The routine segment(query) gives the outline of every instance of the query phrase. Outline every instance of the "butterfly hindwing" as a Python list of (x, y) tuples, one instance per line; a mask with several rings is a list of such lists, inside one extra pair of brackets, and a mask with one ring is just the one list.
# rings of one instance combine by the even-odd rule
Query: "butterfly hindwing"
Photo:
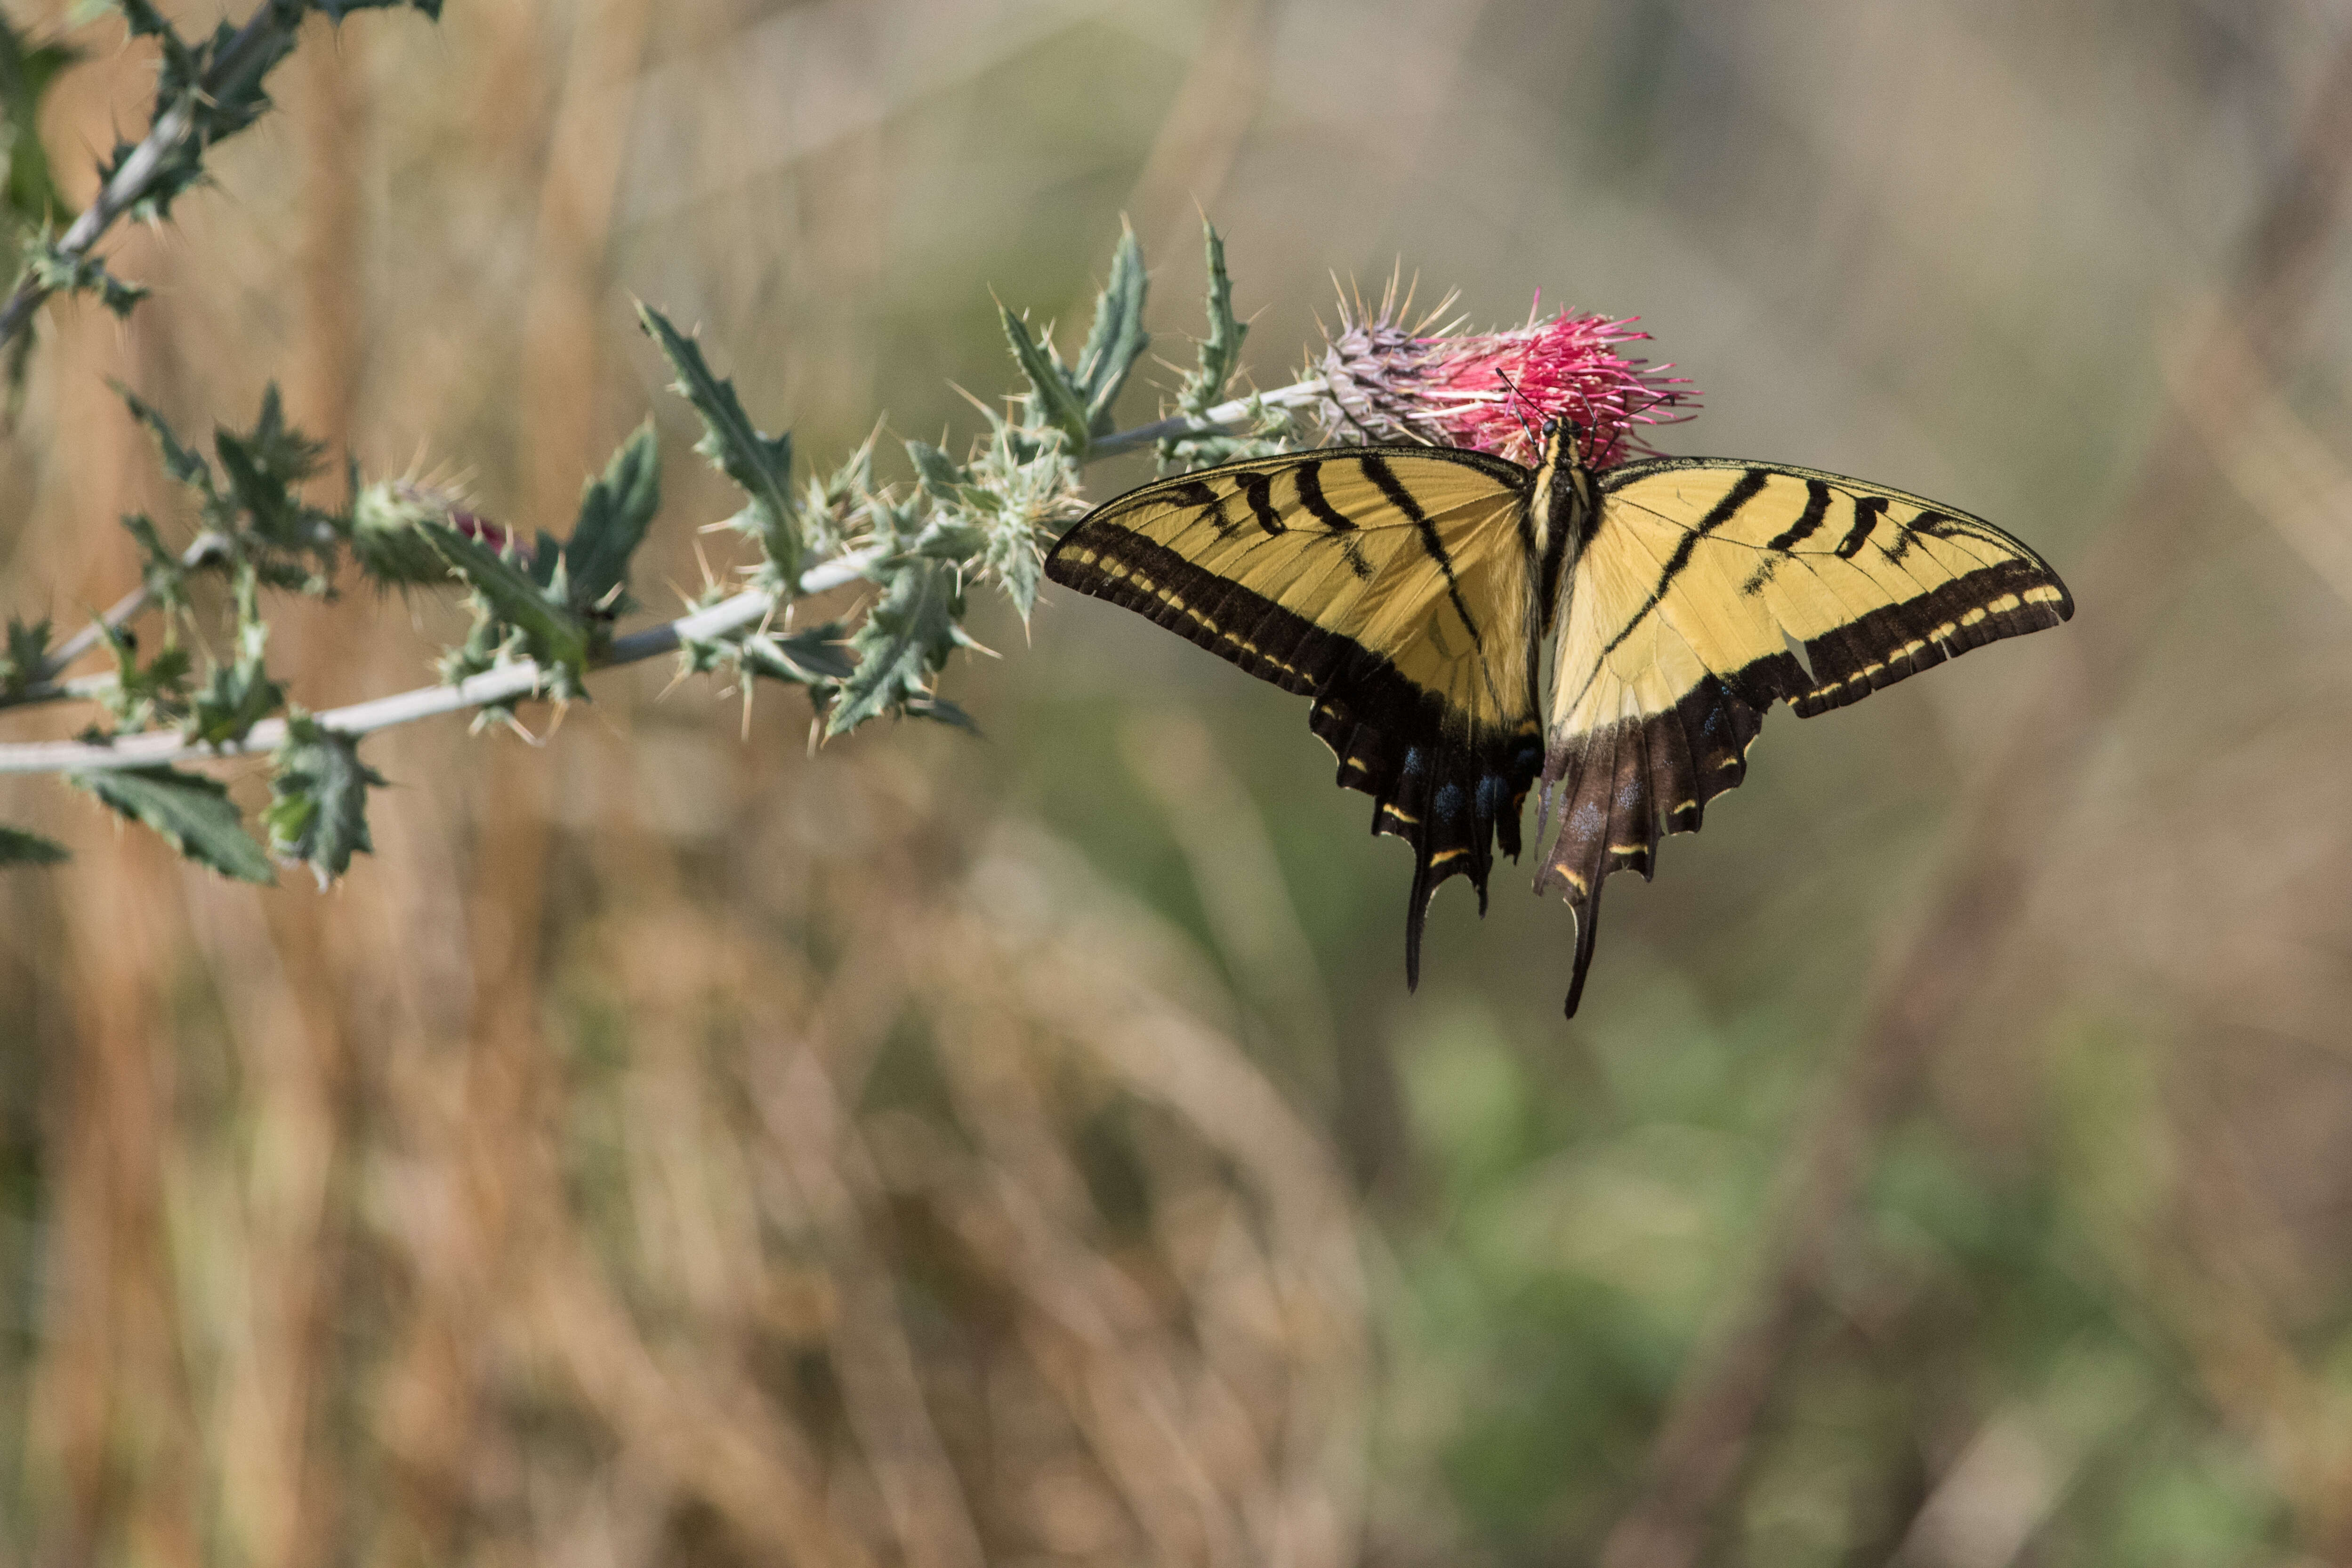
[(1454, 874), (1470, 875), (1483, 903), (1495, 841), (1517, 856), (1519, 806), (1541, 760), (1535, 685), (1539, 614), (1526, 523), (1527, 470), (1481, 453), (1411, 447), (1358, 447), (1250, 460), (1160, 481), (1114, 499), (1070, 529), (1045, 563), (1052, 580), (1137, 611), (1266, 680), (1313, 700), (1310, 726), (1339, 758), (1339, 783), (1374, 797), (1373, 831), (1405, 838), (1417, 862), (1408, 927), (1408, 978), (1417, 977), (1419, 937), (1430, 894)]
[(1569, 1012), (1574, 1013), (1592, 949), (1601, 883), (1615, 870), (1652, 871), (1657, 840), (1668, 832), (1697, 831), (1706, 801), (1742, 781), (1746, 755), (1771, 703), (1785, 699), (1804, 717), (1841, 706), (1982, 643), (2056, 625), (2072, 615), (2072, 600), (2052, 569), (2025, 546), (1986, 522), (1909, 494), (1815, 470), (1708, 459), (1655, 459), (1601, 473), (1600, 513), (1566, 585), (1543, 773), (1546, 805), (1560, 811), (1560, 831), (1538, 874), (1538, 887), (1559, 882), (1579, 922)]

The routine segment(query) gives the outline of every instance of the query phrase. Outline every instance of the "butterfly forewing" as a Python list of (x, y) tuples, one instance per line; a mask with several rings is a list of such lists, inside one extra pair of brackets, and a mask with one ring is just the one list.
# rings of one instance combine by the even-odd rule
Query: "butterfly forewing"
[(1415, 448), (1342, 448), (1226, 465), (1148, 486), (1100, 507), (1066, 534), (1046, 563), (1052, 579), (1138, 611), (1267, 680), (1315, 699), (1310, 724), (1339, 757), (1339, 782), (1375, 797), (1374, 831), (1405, 837), (1417, 859), (1408, 931), (1408, 973), (1416, 973), (1422, 917), (1433, 888), (1453, 874), (1469, 874), (1483, 896), (1494, 840), (1517, 855), (1518, 803), (1537, 769), (1535, 569), (1527, 546), (1525, 469), (1479, 454)]
[(1916, 496), (1814, 470), (1705, 459), (1668, 459), (1626, 465), (1601, 475), (1601, 512), (1573, 572), (1557, 657), (1544, 770), (1546, 801), (1560, 812), (1560, 829), (1538, 883), (1559, 883), (1579, 920), (1570, 1011), (1573, 1013), (1591, 956), (1601, 883), (1615, 870), (1652, 871), (1655, 843), (1664, 833), (1697, 830), (1705, 802), (1744, 777), (1746, 753), (1773, 700), (1787, 699), (1801, 716), (1841, 706), (1986, 642), (2055, 625), (2072, 614), (2072, 600), (2045, 561), (1993, 526)]

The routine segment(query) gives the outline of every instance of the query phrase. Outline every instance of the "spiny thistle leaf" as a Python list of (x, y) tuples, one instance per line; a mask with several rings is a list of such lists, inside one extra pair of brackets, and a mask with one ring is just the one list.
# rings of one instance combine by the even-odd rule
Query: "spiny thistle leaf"
[[(155, 36), (163, 49), (154, 102), (156, 120), (181, 106), (188, 112), (188, 130), (165, 150), (129, 214), (139, 221), (166, 219), (173, 200), (204, 178), (204, 160), (211, 145), (247, 127), (272, 105), (262, 87), (266, 76), (294, 48), (303, 0), (265, 0), (253, 26), (241, 30), (224, 20), (204, 42), (190, 45), (146, 0), (125, 0), (122, 8), (132, 37)], [(120, 142), (100, 170), (101, 182), (111, 183), (134, 151), (131, 143)]]
[(161, 766), (136, 769), (83, 771), (68, 774), (68, 782), (91, 794), (112, 810), (157, 831), (184, 857), (235, 879), (266, 885), (276, 882), (274, 867), (264, 849), (243, 828), (241, 816), (221, 782)]
[(1073, 448), (1083, 452), (1087, 438), (1112, 432), (1112, 404), (1150, 340), (1142, 324), (1149, 281), (1141, 249), (1130, 225), (1122, 219), (1122, 237), (1114, 255), (1108, 277), (1097, 300), (1095, 316), (1073, 377), (1074, 389), (1085, 403), (1087, 424)]
[[(1212, 410), (1223, 400), (1228, 384), (1239, 370), (1247, 327), (1232, 310), (1232, 288), (1222, 237), (1214, 227), (1204, 223), (1207, 334), (1199, 341), (1197, 364), (1179, 387), (1178, 410), (1192, 420), (1205, 422)], [(1160, 471), (1167, 474), (1253, 457), (1269, 455), (1290, 448), (1288, 417), (1257, 404), (1246, 432), (1219, 432), (1163, 438), (1156, 446)]]
[(965, 605), (959, 568), (950, 563), (919, 558), (904, 558), (890, 564), (884, 591), (849, 642), (857, 662), (828, 718), (827, 734), (838, 736), (889, 711), (953, 721), (930, 693), (934, 676), (956, 646), (976, 646), (959, 626)]
[(195, 694), (182, 728), (185, 737), (215, 745), (242, 740), (253, 726), (284, 705), (284, 689), (268, 675), (265, 660), (269, 628), (257, 613), (256, 576), (249, 568), (239, 573), (236, 656), (229, 665), (213, 665), (205, 686)]
[(47, 618), (28, 624), (11, 614), (6, 626), (5, 653), (0, 653), (0, 695), (16, 698), (45, 674), (52, 624)]
[(1249, 329), (1235, 317), (1232, 306), (1232, 289), (1222, 238), (1215, 227), (1203, 222), (1207, 277), (1206, 301), (1207, 334), (1200, 342), (1197, 367), (1185, 377), (1179, 392), (1179, 406), (1195, 420), (1204, 418), (1212, 407), (1223, 400), (1224, 389), (1240, 366), (1243, 345)]
[(940, 505), (962, 509), (992, 506), (995, 500), (984, 488), (975, 484), (971, 470), (948, 455), (943, 450), (922, 441), (910, 439), (904, 443), (923, 492)]
[(171, 22), (148, 0), (116, 0), (116, 6), (124, 17), (129, 36), (134, 38), (142, 37), (159, 37), (176, 43), (178, 36)]
[(0, 825), (0, 865), (54, 864), (69, 859), (69, 852), (62, 846), (37, 834)]
[(678, 332), (662, 314), (641, 303), (637, 307), (642, 326), (658, 343), (677, 375), (672, 388), (688, 400), (704, 423), (705, 434), (695, 447), (747, 493), (748, 502), (729, 525), (757, 541), (764, 555), (763, 586), (786, 589), (799, 580), (803, 553), (791, 492), (792, 439), (789, 432), (771, 438), (757, 429), (745, 413), (730, 381), (713, 374), (695, 340)]
[(37, 226), (71, 216), (69, 206), (55, 183), (39, 134), (38, 117), (43, 98), (58, 72), (79, 57), (79, 51), (54, 42), (27, 47), (5, 19), (0, 19), (0, 170), (5, 170), (5, 209), (16, 225)]
[(99, 622), (101, 641), (116, 659), (116, 680), (101, 699), (121, 732), (135, 732), (177, 718), (186, 711), (190, 659), (185, 648), (168, 643), (143, 667), (138, 660), (135, 639), (129, 633)]
[(587, 661), (590, 641), (587, 622), (554, 591), (475, 538), (444, 523), (425, 522), (422, 531), (446, 563), (475, 591), (495, 621), (518, 631), (524, 652), (555, 679), (560, 695), (572, 695)]
[(28, 237), (24, 246), (24, 265), (42, 288), (62, 294), (95, 293), (102, 306), (119, 318), (125, 317), (150, 291), (143, 286), (116, 278), (99, 258), (84, 254), (69, 253), (59, 246), (52, 234), (44, 229)]
[(357, 757), (357, 738), (324, 727), (299, 709), (289, 716), (287, 739), (275, 754), (271, 801), (262, 813), (271, 852), (286, 862), (309, 864), (322, 889), (345, 873), (354, 853), (374, 852), (365, 813), (367, 789), (386, 787), (386, 779)]
[(134, 417), (150, 431), (160, 449), (167, 474), (176, 482), (195, 490), (201, 499), (209, 504), (218, 501), (218, 492), (210, 463), (181, 443), (163, 415), (123, 383), (114, 382), (114, 390), (124, 399)]
[(811, 686), (824, 686), (847, 681), (856, 668), (842, 641), (843, 627), (835, 622), (784, 635), (755, 632), (745, 636), (738, 646), (740, 666), (756, 676)]
[(880, 425), (830, 476), (810, 476), (796, 522), (808, 549), (821, 558), (843, 553), (858, 524), (868, 516), (876, 495), (872, 481), (872, 457)]
[(245, 434), (216, 427), (214, 445), (231, 496), (247, 517), (249, 530), (272, 549), (286, 552), (318, 549), (321, 539), (317, 525), (329, 516), (298, 499), (294, 488), (318, 472), (326, 445), (285, 424), (278, 389), (273, 382), (266, 389), (256, 424)]
[(143, 514), (124, 514), (120, 522), (133, 538), (141, 550), (142, 584), (151, 600), (168, 613), (184, 612), (188, 607), (186, 582), (188, 572), (177, 555), (165, 546), (153, 521)]
[(1068, 373), (1048, 346), (1033, 338), (1024, 323), (1008, 308), (1000, 306), (1002, 324), (1015, 359), (1032, 388), (1032, 409), (1038, 421), (1062, 431), (1075, 451), (1084, 452), (1090, 434), (1090, 416), (1084, 395), (1071, 382)]
[(659, 506), (659, 463), (656, 439), (649, 419), (616, 450), (603, 475), (585, 485), (580, 512), (570, 539), (562, 548), (560, 563), (564, 601), (575, 615), (600, 617), (608, 621), (632, 606), (625, 592), (630, 559), (641, 543)]
[(205, 685), (194, 694), (181, 730), (187, 738), (216, 745), (241, 740), (253, 726), (278, 710), (284, 701), (284, 690), (257, 661), (240, 658), (229, 664), (212, 667)]

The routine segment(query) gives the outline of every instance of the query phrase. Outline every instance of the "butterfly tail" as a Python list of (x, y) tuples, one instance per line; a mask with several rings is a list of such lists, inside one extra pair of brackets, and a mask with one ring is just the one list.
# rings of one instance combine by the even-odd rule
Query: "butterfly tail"
[(1559, 830), (1535, 881), (1538, 894), (1559, 886), (1575, 921), (1575, 942), (1571, 984), (1566, 1002), (1566, 1014), (1575, 1016), (1595, 946), (1600, 899), (1608, 869), (1609, 826), (1619, 768), (1622, 727), (1612, 726), (1584, 737), (1583, 744), (1558, 759), (1559, 771), (1546, 780), (1547, 797), (1559, 805)]

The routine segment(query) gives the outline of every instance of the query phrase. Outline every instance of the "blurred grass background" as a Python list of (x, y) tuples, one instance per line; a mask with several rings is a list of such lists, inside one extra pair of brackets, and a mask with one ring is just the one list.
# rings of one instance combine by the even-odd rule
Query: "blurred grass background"
[[(1001, 607), (947, 688), (989, 735), (874, 728), (810, 756), (797, 698), (739, 708), (650, 666), (610, 675), (535, 748), (441, 721), (373, 740), (376, 855), (330, 895), (218, 882), (52, 786), (8, 783), (5, 815), (73, 844), (73, 864), (0, 881), (0, 1563), (1526, 1563), (2299, 1564), (2352, 1560), (2352, 477), (2343, 469), (2352, 272), (2331, 226), (2352, 12), (2317, 0), (1936, 4), (1255, 0), (454, 0), (442, 25), (376, 13), (310, 36), (273, 84), (284, 110), (218, 154), (218, 184), (113, 252), (159, 295), (122, 325), (85, 305), (54, 311), (0, 476), (7, 607), (73, 621), (134, 577), (116, 514), (173, 503), (110, 375), (190, 429), (245, 420), (275, 377), (296, 420), (382, 470), (457, 469), (487, 516), (562, 532), (583, 476), (651, 408), (669, 481), (639, 596), (698, 581), (693, 528), (731, 509), (627, 302), (694, 322), (757, 416), (827, 465), (870, 429), (960, 441), (1010, 376), (990, 300), (1075, 319), (1128, 213), (1156, 265), (1152, 323), (1171, 359), (1198, 321), (1197, 203), (1225, 230), (1259, 384), (1286, 382), (1341, 279), (1414, 271), (1485, 325), (1545, 304), (1641, 315), (1707, 403), (1660, 444), (1864, 474), (1992, 517), (2051, 554), (2082, 601), (2076, 621), (1807, 725), (1773, 717), (1747, 785), (1643, 886), (1620, 883), (1580, 1018), (1560, 1021), (1570, 923), (1501, 880), (1483, 925), (1458, 887), (1438, 903), (1420, 994), (1402, 986), (1405, 852), (1369, 839), (1295, 701), (1109, 608), (1052, 594), (1027, 634)], [(457, 612), (396, 600), (285, 610), (272, 660), (312, 708), (418, 684)], [(44, 131), (68, 194), (144, 104), (152, 62), (104, 22), (48, 100)], [(66, 5), (15, 0), (19, 26), (66, 30)]]

